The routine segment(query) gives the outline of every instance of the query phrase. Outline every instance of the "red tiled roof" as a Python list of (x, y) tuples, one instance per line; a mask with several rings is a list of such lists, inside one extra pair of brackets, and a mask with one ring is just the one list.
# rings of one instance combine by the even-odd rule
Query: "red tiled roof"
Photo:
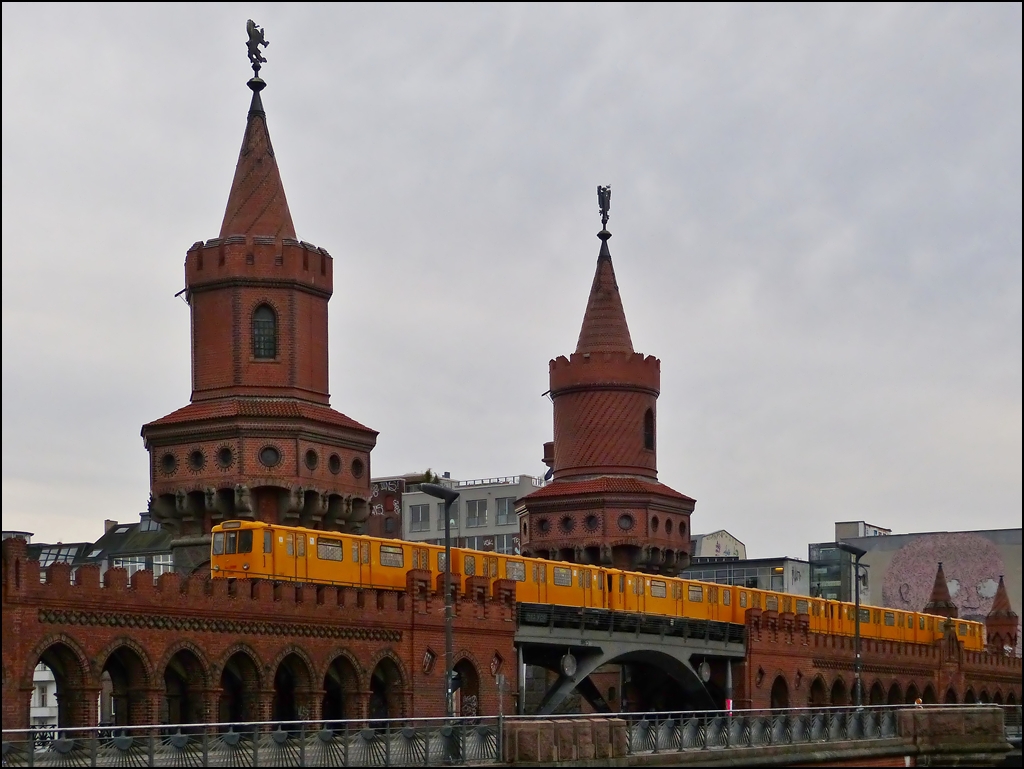
[(328, 407), (293, 400), (244, 398), (229, 398), (193, 403), (146, 425), (148, 427), (200, 421), (226, 419), (237, 417), (282, 419), (305, 419), (377, 434), (375, 431)]
[(273, 236), (279, 238), (296, 238), (295, 231), (270, 137), (259, 91), (253, 94), (242, 145), (230, 191), (220, 234), (222, 238), (235, 235)]
[(632, 477), (604, 476), (598, 478), (579, 480), (565, 480), (553, 482), (526, 496), (532, 499), (578, 495), (606, 493), (653, 494), (691, 501), (695, 500), (661, 483), (644, 481)]
[(595, 274), (576, 350), (577, 353), (614, 352), (634, 352), (606, 240), (603, 240)]

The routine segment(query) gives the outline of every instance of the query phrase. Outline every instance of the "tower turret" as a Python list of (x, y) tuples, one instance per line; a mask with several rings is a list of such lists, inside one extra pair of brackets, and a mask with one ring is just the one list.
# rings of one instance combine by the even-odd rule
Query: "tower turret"
[(1019, 615), (1013, 611), (1005, 585), (1003, 575), (1000, 575), (996, 593), (994, 597), (992, 607), (985, 619), (987, 647), (991, 653), (1003, 655), (1008, 648), (1011, 654), (1015, 653), (1018, 641), (1019, 625)]

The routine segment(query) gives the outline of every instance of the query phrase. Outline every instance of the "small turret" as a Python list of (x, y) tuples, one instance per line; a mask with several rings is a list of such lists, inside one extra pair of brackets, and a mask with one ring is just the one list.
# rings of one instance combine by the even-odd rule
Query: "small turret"
[(1003, 575), (1000, 575), (997, 589), (991, 609), (986, 618), (986, 644), (990, 652), (996, 654), (1005, 654), (1008, 647), (1014, 654), (1018, 641), (1018, 628), (1019, 616), (1013, 611), (1004, 582)]
[(943, 616), (953, 619), (958, 617), (958, 608), (952, 601), (941, 562), (939, 562), (932, 593), (923, 610), (926, 613)]

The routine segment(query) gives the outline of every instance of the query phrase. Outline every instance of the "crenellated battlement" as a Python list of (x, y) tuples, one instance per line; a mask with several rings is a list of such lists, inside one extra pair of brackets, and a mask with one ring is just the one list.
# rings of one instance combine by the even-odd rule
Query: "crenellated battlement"
[(634, 389), (648, 392), (656, 396), (660, 393), (660, 361), (656, 356), (639, 353), (615, 352), (595, 352), (591, 353), (574, 353), (568, 358), (560, 356), (549, 362), (550, 389), (554, 397), (577, 388), (586, 389), (594, 388), (605, 389)]
[(303, 290), (329, 296), (333, 291), (333, 259), (327, 251), (310, 243), (289, 238), (237, 235), (195, 242), (188, 250), (185, 262), (186, 289), (196, 291), (237, 280), (260, 280), (298, 282)]

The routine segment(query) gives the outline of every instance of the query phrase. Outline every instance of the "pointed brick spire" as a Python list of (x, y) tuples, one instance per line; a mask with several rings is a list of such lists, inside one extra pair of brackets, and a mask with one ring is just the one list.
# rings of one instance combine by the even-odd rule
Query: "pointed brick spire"
[(990, 617), (996, 616), (1007, 617), (1011, 616), (1015, 618), (1018, 616), (1014, 613), (1005, 587), (1003, 575), (1000, 575), (997, 589), (991, 609), (988, 615)]
[(221, 238), (237, 235), (271, 236), (278, 238), (296, 238), (295, 231), (270, 138), (260, 94), (266, 83), (255, 76), (248, 83), (253, 93), (243, 140), (220, 233)]
[(934, 614), (952, 618), (958, 618), (958, 610), (951, 598), (941, 562), (939, 562), (934, 584), (930, 599), (923, 609), (924, 613)]
[(997, 654), (1003, 654), (1006, 647), (1015, 648), (1017, 644), (1018, 628), (1018, 616), (1013, 610), (1004, 583), (1003, 575), (1000, 575), (998, 586), (991, 609), (985, 620), (987, 645), (990, 652)]
[(594, 278), (577, 346), (576, 353), (612, 352), (634, 353), (634, 351), (617, 284), (607, 241), (612, 235), (606, 230), (602, 230), (598, 235), (602, 242)]

